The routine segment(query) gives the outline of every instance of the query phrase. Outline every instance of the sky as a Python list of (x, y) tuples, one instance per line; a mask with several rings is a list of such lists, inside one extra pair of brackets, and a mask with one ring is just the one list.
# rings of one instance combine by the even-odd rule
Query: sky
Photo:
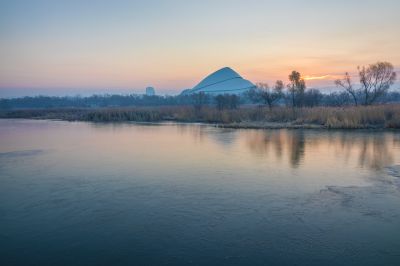
[(159, 94), (173, 94), (194, 86), (207, 75), (225, 66), (231, 67), (245, 78), (253, 82), (267, 82), (271, 84), (278, 79), (286, 81), (291, 70), (298, 70), (306, 80), (308, 87), (333, 87), (333, 81), (347, 71), (355, 73), (358, 65), (366, 65), (380, 61), (390, 61), (400, 73), (400, 0), (343, 0), (327, 1), (305, 0), (255, 1), (192, 0), (100, 1), (75, 0), (63, 1), (18, 0), (0, 1), (0, 97), (29, 94), (82, 94), (100, 91), (106, 93), (144, 91), (145, 87), (153, 86)]

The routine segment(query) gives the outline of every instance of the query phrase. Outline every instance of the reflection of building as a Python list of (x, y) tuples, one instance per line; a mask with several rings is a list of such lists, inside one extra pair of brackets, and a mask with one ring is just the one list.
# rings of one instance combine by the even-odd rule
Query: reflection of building
[(249, 81), (244, 79), (237, 73), (229, 67), (225, 67), (211, 74), (205, 78), (197, 85), (192, 89), (183, 91), (182, 94), (202, 93), (201, 92), (215, 95), (222, 94), (240, 94), (245, 92), (252, 88), (255, 88), (255, 85)]
[(155, 94), (155, 89), (152, 87), (147, 87), (146, 90), (146, 95), (149, 96), (154, 96)]

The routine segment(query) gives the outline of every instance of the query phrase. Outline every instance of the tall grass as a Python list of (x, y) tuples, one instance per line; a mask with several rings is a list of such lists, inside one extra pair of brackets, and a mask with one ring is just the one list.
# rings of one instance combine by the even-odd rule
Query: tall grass
[(170, 121), (185, 122), (197, 122), (214, 123), (226, 125), (234, 123), (238, 126), (245, 123), (253, 123), (255, 128), (260, 123), (285, 123), (291, 125), (314, 125), (327, 128), (344, 128), (348, 129), (357, 128), (400, 128), (400, 105), (394, 104), (392, 105), (366, 106), (354, 107), (329, 107), (299, 108), (295, 109), (284, 107), (277, 107), (270, 109), (263, 107), (245, 106), (238, 109), (228, 110), (218, 110), (217, 108), (208, 106), (198, 109), (188, 106), (137, 107), (115, 108), (101, 108), (95, 109), (91, 108), (83, 109), (70, 108), (66, 109), (41, 109), (5, 111), (0, 114), (0, 118), (24, 118), (47, 119), (76, 120), (82, 121), (105, 122), (125, 121), (148, 122)]
[(305, 108), (300, 110), (297, 117), (296, 122), (301, 123), (319, 124), (329, 128), (371, 128), (375, 127), (380, 128), (400, 128), (400, 105), (381, 105), (379, 106), (346, 107), (344, 108), (322, 107), (314, 108)]

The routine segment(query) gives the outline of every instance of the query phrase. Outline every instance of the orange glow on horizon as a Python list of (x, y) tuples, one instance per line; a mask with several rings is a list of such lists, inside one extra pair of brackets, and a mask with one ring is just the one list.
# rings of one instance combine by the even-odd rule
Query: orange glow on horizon
[(307, 76), (309, 75), (303, 77), (304, 80), (321, 80), (328, 79), (332, 79), (332, 76), (331, 75), (315, 76)]

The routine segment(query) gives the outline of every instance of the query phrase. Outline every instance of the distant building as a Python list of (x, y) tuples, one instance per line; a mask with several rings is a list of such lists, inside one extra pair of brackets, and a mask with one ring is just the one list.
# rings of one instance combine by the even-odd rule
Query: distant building
[(244, 79), (236, 72), (229, 67), (225, 67), (211, 74), (205, 78), (197, 85), (193, 89), (185, 90), (181, 93), (184, 95), (203, 92), (204, 93), (215, 95), (222, 94), (241, 94), (251, 89), (257, 87), (249, 81)]
[(154, 96), (155, 94), (155, 89), (152, 87), (147, 87), (146, 90), (146, 95), (149, 96)]

